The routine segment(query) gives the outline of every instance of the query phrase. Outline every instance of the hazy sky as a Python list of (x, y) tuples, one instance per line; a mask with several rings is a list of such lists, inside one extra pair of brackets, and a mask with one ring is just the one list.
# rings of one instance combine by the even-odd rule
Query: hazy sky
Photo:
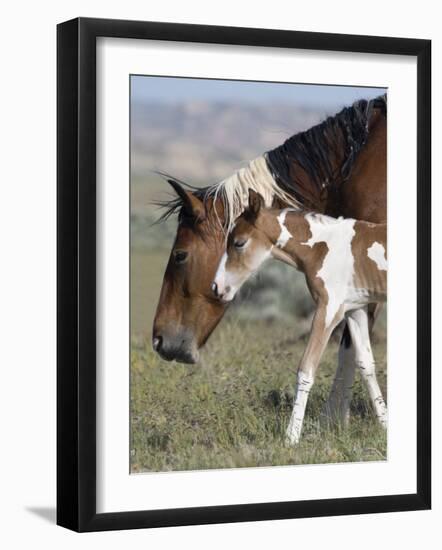
[(170, 103), (185, 101), (208, 101), (260, 103), (274, 102), (293, 103), (299, 106), (326, 107), (341, 107), (350, 104), (360, 98), (373, 98), (385, 92), (385, 88), (368, 88), (340, 86), (274, 83), (239, 81), (217, 80), (146, 76), (131, 76), (131, 91), (132, 99), (136, 101), (144, 101)]

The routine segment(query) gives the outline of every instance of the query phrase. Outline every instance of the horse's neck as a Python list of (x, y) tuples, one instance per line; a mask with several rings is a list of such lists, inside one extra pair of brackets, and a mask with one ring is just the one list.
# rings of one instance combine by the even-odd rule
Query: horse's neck
[[(318, 181), (319, 175), (314, 176), (313, 174), (306, 171), (295, 159), (288, 158), (284, 159), (286, 174), (283, 178), (287, 182), (284, 186), (295, 197), (302, 208), (309, 209), (321, 213), (326, 213), (329, 209), (329, 204), (335, 200), (335, 190), (339, 190), (340, 184), (342, 179), (341, 172), (343, 166), (346, 161), (346, 153), (344, 147), (335, 147), (332, 154), (328, 155), (327, 162), (330, 168), (330, 172), (333, 176), (324, 176)], [(276, 196), (273, 203), (274, 207), (283, 208), (290, 205), (287, 205)]]
[(290, 208), (286, 208), (272, 214), (273, 219), (271, 224), (269, 224), (269, 229), (267, 235), (273, 245), (272, 254), (275, 258), (291, 265), (302, 271), (307, 252), (302, 242), (308, 239), (308, 224), (305, 218), (305, 213)]
[[(375, 155), (380, 158), (377, 169), (377, 174), (379, 193), (385, 193), (386, 168), (385, 163), (386, 123), (385, 113), (379, 108), (375, 108), (369, 118), (367, 140), (359, 149), (347, 144), (343, 131), (333, 139), (333, 144), (328, 144), (326, 152), (319, 163), (303, 152), (303, 143), (296, 143), (295, 150), (300, 147), (301, 156), (305, 161), (305, 166), (315, 166), (316, 170), (304, 169), (297, 158), (297, 154), (289, 155), (280, 154), (281, 147), (268, 152), (266, 156), (271, 164), (277, 167), (274, 171), (280, 184), (294, 196), (303, 207), (317, 212), (329, 214), (333, 216), (346, 215), (362, 219), (371, 219), (369, 211), (359, 216), (357, 212), (352, 212), (355, 195), (364, 194), (364, 200), (358, 201), (369, 206), (370, 211), (374, 210), (372, 203), (365, 195), (374, 193), (372, 187), (366, 185), (366, 181), (360, 186), (346, 185), (343, 192), (343, 182), (353, 179), (353, 174), (361, 174), (361, 168), (367, 164), (367, 155)], [(273, 206), (281, 208), (288, 206), (276, 198)], [(385, 220), (385, 215), (375, 214), (373, 221)], [(352, 199), (347, 206), (348, 198), (347, 193), (352, 193)]]
[[(387, 216), (387, 195), (386, 191), (387, 177), (387, 120), (381, 113), (376, 113), (371, 124), (366, 143), (356, 159), (349, 179), (337, 194), (329, 197), (326, 212), (332, 215), (341, 215), (377, 223), (385, 221)], [(375, 196), (377, 201), (372, 201)]]

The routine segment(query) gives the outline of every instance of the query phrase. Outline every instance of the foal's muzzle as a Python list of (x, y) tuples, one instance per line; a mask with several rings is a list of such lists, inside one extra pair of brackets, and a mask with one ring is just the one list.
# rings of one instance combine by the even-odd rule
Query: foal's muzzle
[(213, 293), (216, 298), (222, 301), (226, 301), (226, 302), (231, 300), (231, 298), (228, 298), (229, 292), (231, 291), (231, 287), (230, 286), (226, 286), (225, 288), (222, 287), (215, 281), (214, 280), (211, 286), (211, 289)]

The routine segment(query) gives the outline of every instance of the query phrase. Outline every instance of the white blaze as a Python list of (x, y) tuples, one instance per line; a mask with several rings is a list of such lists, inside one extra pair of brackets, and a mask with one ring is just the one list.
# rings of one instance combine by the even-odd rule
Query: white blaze
[(354, 229), (355, 219), (336, 219), (317, 214), (307, 214), (305, 218), (309, 224), (312, 235), (308, 241), (302, 244), (312, 247), (317, 243), (325, 242), (328, 248), (321, 267), (317, 274), (323, 281), (328, 297), (328, 301), (326, 313), (326, 326), (330, 325), (339, 309), (345, 301), (350, 289), (353, 289), (354, 261), (351, 246), (352, 240), (355, 233)]
[(370, 248), (368, 248), (367, 253), (368, 257), (375, 262), (379, 270), (383, 270), (387, 271), (387, 262), (386, 258), (385, 249), (383, 245), (378, 242), (374, 242)]
[(227, 252), (225, 252), (222, 257), (218, 266), (215, 277), (215, 281), (220, 289), (225, 287), (223, 286), (225, 286), (226, 270), (225, 271), (227, 259), (228, 257)]
[[(253, 252), (248, 254), (247, 262), (245, 258), (241, 261), (241, 265), (233, 269), (231, 265), (227, 265), (229, 257), (227, 252), (224, 253), (218, 266), (214, 280), (218, 287), (218, 291), (223, 295), (223, 300), (228, 301), (232, 300), (237, 292), (245, 281), (258, 269), (264, 261), (271, 257), (272, 246), (268, 249), (259, 245)], [(247, 249), (251, 243), (250, 240), (244, 245), (244, 250), (242, 254), (246, 255), (245, 249)]]

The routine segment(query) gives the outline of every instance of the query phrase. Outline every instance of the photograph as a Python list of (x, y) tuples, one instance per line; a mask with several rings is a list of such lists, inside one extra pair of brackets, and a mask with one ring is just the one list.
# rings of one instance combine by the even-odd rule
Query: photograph
[(133, 74), (129, 76), (130, 95), (130, 474), (388, 461), (387, 274), (387, 88), (297, 83), (195, 78)]
[(4, 6), (2, 113), (2, 236), (3, 390), (2, 394), (1, 545), (4, 549), (89, 550), (105, 543), (107, 550), (138, 546), (161, 550), (265, 550), (295, 544), (318, 550), (373, 550), (373, 546), (417, 549), (441, 538), (442, 504), (438, 463), (442, 463), (442, 368), (442, 325), (437, 306), (441, 301), (441, 236), (442, 160), (442, 132), (437, 120), (442, 92), (442, 37), (436, 3), (360, 5), (344, 0), (296, 4), (282, 0), (264, 3), (230, 0), (217, 4), (195, 0), (148, 3), (91, 1), (25, 2)]

